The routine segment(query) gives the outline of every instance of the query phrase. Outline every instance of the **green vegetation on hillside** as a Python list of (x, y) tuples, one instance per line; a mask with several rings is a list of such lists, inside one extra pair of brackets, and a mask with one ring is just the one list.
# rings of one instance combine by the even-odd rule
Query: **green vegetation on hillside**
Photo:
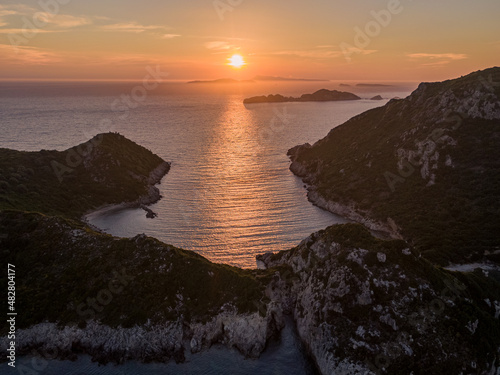
[[(179, 249), (143, 235), (131, 239), (114, 237), (92, 231), (81, 223), (73, 220), (15, 211), (0, 212), (0, 233), (8, 234), (2, 241), (1, 264), (11, 263), (16, 266), (17, 311), (21, 312), (17, 319), (17, 329), (24, 328), (45, 321), (57, 322), (62, 325), (72, 323), (81, 325), (91, 318), (97, 319), (108, 325), (126, 327), (145, 324), (148, 320), (152, 323), (175, 321), (182, 317), (188, 321), (205, 321), (231, 305), (241, 313), (257, 311), (264, 289), (254, 276), (254, 271), (244, 270), (226, 265), (212, 263), (196, 253)], [(2, 273), (0, 283), (7, 286), (7, 273)], [(7, 312), (6, 297), (2, 303)]]
[(27, 211), (35, 211), (51, 215), (61, 215), (77, 218), (87, 211), (102, 205), (134, 201), (148, 193), (148, 178), (150, 173), (164, 162), (161, 158), (144, 148), (116, 133), (99, 134), (91, 140), (63, 152), (55, 151), (26, 152), (0, 148), (0, 210), (11, 209)]
[(304, 167), (307, 181), (327, 200), (349, 204), (353, 203), (358, 211), (382, 222), (393, 219), (402, 230), (402, 235), (429, 259), (442, 265), (450, 262), (475, 261), (485, 255), (492, 260), (499, 260), (494, 252), (500, 250), (500, 135), (499, 121), (469, 116), (458, 112), (431, 112), (439, 106), (443, 95), (464, 96), (462, 110), (482, 105), (484, 99), (471, 100), (470, 93), (476, 90), (489, 100), (496, 95), (497, 107), (500, 111), (500, 85), (484, 88), (483, 84), (500, 81), (500, 67), (475, 73), (461, 79), (425, 85), (423, 93), (415, 94), (404, 100), (393, 100), (383, 107), (368, 111), (335, 128), (324, 138), (311, 147), (301, 147), (290, 150), (292, 160)]

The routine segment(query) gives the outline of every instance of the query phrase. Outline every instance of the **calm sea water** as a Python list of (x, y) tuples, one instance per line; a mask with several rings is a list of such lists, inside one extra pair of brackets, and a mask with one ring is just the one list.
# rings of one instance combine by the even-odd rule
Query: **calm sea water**
[[(43, 149), (63, 150), (86, 141), (99, 132), (115, 131), (148, 148), (173, 165), (159, 187), (164, 198), (151, 207), (159, 216), (149, 220), (142, 209), (113, 210), (89, 216), (92, 224), (114, 235), (128, 237), (144, 233), (176, 246), (195, 251), (215, 262), (221, 262), (254, 269), (256, 254), (292, 248), (312, 232), (345, 220), (315, 207), (308, 202), (302, 182), (290, 172), (286, 151), (297, 144), (312, 143), (325, 136), (329, 130), (361, 112), (385, 104), (389, 98), (406, 96), (416, 85), (409, 84), (395, 87), (373, 88), (341, 87), (345, 91), (353, 92), (366, 99), (353, 102), (259, 104), (245, 106), (242, 102), (245, 97), (273, 93), (296, 96), (322, 88), (339, 89), (338, 84), (328, 83), (222, 85), (190, 85), (177, 83), (165, 84), (150, 92), (144, 100), (127, 109), (117, 103), (123, 95), (130, 95), (137, 83), (0, 83), (0, 147), (32, 151)], [(90, 362), (89, 357), (81, 357), (77, 362), (51, 361), (42, 373), (51, 374), (306, 374), (315, 372), (305, 355), (290, 324), (284, 331), (280, 343), (272, 343), (258, 361), (246, 361), (238, 354), (218, 347), (194, 356), (184, 365), (139, 364), (131, 361), (125, 365), (100, 367)], [(372, 101), (367, 99), (380, 93), (386, 100)], [(29, 367), (32, 359), (27, 357), (21, 360)]]

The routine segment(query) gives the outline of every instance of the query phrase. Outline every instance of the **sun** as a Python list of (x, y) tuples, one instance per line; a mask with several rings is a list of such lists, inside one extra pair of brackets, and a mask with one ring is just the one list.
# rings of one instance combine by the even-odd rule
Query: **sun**
[(227, 60), (229, 60), (229, 65), (235, 68), (240, 68), (244, 66), (246, 64), (242, 56), (238, 54), (235, 54)]

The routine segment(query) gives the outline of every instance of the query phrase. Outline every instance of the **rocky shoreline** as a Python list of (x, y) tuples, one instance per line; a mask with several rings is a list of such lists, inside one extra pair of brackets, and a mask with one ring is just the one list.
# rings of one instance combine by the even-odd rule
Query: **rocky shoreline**
[(159, 190), (155, 185), (159, 184), (164, 176), (169, 172), (171, 165), (167, 162), (163, 162), (155, 168), (149, 175), (147, 182), (147, 187), (148, 193), (131, 202), (124, 202), (116, 204), (107, 204), (87, 212), (82, 216), (81, 220), (88, 224), (91, 222), (90, 218), (94, 216), (99, 216), (107, 212), (123, 210), (129, 208), (141, 208), (145, 211), (148, 218), (153, 218), (158, 215), (146, 206), (157, 203), (162, 197)]
[(354, 201), (350, 204), (346, 204), (326, 199), (319, 193), (314, 185), (316, 178), (314, 174), (308, 172), (307, 168), (296, 160), (302, 150), (311, 148), (311, 144), (307, 144), (296, 146), (290, 149), (287, 153), (291, 160), (290, 171), (303, 180), (307, 187), (307, 196), (309, 201), (316, 206), (332, 213), (338, 215), (354, 222), (362, 224), (371, 230), (380, 233), (383, 237), (395, 239), (403, 239), (400, 230), (395, 222), (389, 218), (386, 223), (381, 222), (371, 218), (370, 212), (366, 211), (361, 211), (355, 208)]
[[(227, 306), (227, 311), (221, 312), (206, 323), (188, 322), (180, 318), (176, 321), (153, 325), (149, 324), (127, 328), (118, 327), (114, 328), (93, 320), (86, 322), (86, 326), (82, 328), (75, 324), (60, 327), (55, 323), (43, 323), (17, 331), (17, 355), (26, 355), (32, 353), (45, 357), (49, 356), (61, 360), (75, 360), (78, 354), (89, 354), (93, 360), (102, 364), (112, 363), (121, 364), (129, 360), (135, 360), (146, 363), (154, 361), (164, 363), (174, 360), (177, 364), (185, 361), (185, 350), (189, 350), (192, 354), (208, 349), (213, 345), (218, 344), (237, 349), (245, 358), (258, 358), (265, 348), (269, 338), (278, 334), (284, 323), (283, 317), (273, 313), (263, 317), (258, 312), (251, 314), (238, 314), (234, 308)], [(0, 347), (6, 351), (8, 347), (8, 340), (1, 338)]]

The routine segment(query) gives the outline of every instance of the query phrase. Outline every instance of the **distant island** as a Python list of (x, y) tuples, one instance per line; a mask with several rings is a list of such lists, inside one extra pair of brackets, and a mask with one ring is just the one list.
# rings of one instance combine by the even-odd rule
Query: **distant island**
[(326, 82), (330, 80), (318, 79), (298, 78), (290, 78), (275, 76), (256, 76), (252, 79), (255, 81), (292, 81), (313, 82)]
[(256, 76), (250, 80), (239, 80), (228, 78), (224, 78), (212, 80), (196, 80), (186, 82), (189, 84), (223, 84), (246, 83), (252, 83), (265, 81), (269, 82), (274, 81), (292, 81), (297, 82), (295, 81), (304, 82), (327, 82), (328, 80), (315, 79), (299, 78), (290, 78), (275, 76)]
[(361, 83), (355, 85), (358, 87), (393, 87), (393, 85), (381, 84), (362, 83)]
[(317, 91), (312, 94), (303, 94), (300, 98), (290, 97), (286, 97), (280, 94), (264, 96), (258, 96), (244, 99), (244, 104), (263, 103), (290, 102), (299, 102), (322, 101), (333, 101), (356, 100), (360, 100), (361, 98), (354, 94), (348, 92), (344, 92), (333, 90), (322, 89)]
[(186, 82), (189, 84), (226, 84), (245, 83), (252, 83), (255, 81), (251, 80), (239, 80), (227, 78), (221, 78), (223, 79), (207, 80), (198, 80)]

